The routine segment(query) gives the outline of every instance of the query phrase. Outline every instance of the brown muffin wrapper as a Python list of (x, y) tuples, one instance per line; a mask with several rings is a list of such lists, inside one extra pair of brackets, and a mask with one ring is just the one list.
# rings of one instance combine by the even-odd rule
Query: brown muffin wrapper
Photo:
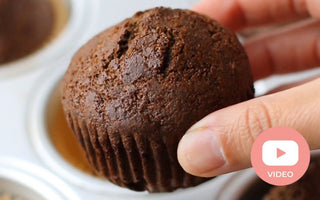
[(109, 134), (102, 130), (96, 127), (93, 123), (87, 122), (70, 113), (66, 113), (69, 124), (81, 145), (90, 164), (97, 174), (120, 186), (129, 188), (138, 191), (148, 190), (150, 192), (169, 192), (179, 188), (186, 188), (200, 184), (208, 179), (193, 176), (185, 172), (178, 163), (176, 153), (178, 142), (175, 145), (167, 146), (162, 137), (153, 138), (137, 133), (124, 136), (118, 133)]

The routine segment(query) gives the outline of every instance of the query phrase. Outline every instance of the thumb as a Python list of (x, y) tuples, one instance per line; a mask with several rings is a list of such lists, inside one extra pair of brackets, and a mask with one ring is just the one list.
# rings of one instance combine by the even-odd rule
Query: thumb
[(305, 138), (312, 149), (320, 148), (320, 78), (301, 86), (278, 93), (258, 98), (219, 110), (209, 115), (190, 128), (180, 141), (178, 148), (178, 160), (185, 171), (194, 175), (208, 177), (246, 168), (250, 166), (250, 157), (251, 147), (256, 137), (263, 131), (269, 128), (277, 126), (285, 126), (293, 128), (300, 132)]

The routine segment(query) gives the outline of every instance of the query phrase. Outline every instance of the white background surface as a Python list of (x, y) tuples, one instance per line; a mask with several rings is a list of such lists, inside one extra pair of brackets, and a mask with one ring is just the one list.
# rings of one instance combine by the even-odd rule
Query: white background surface
[[(29, 134), (27, 130), (27, 111), (29, 103), (32, 99), (33, 95), (37, 92), (37, 87), (43, 83), (38, 80), (44, 80), (43, 76), (48, 75), (48, 71), (52, 71), (56, 68), (67, 68), (67, 66), (55, 66), (55, 63), (50, 63), (45, 66), (38, 66), (37, 68), (12, 76), (3, 78), (0, 82), (0, 139), (0, 157), (7, 156), (26, 160), (44, 167), (47, 168), (38, 157), (34, 151), (29, 138)], [(79, 41), (77, 45), (78, 47), (91, 37), (102, 30), (128, 17), (132, 16), (135, 12), (160, 5), (173, 7), (188, 8), (198, 0), (139, 0), (135, 1), (131, 0), (100, 0), (101, 4), (98, 12), (99, 18), (96, 22), (91, 22), (95, 24), (95, 28), (91, 30), (83, 30), (88, 32), (85, 38)], [(257, 87), (258, 93), (264, 93), (268, 88), (271, 88), (279, 84), (274, 79), (270, 79), (269, 82), (258, 82)], [(75, 188), (82, 197), (88, 197), (88, 199), (94, 199), (95, 195), (89, 196), (86, 191), (82, 191)], [(69, 61), (75, 50), (68, 52), (64, 56), (58, 59)], [(293, 80), (297, 78), (297, 76), (293, 76), (288, 80)], [(307, 77), (309, 74), (305, 74)]]

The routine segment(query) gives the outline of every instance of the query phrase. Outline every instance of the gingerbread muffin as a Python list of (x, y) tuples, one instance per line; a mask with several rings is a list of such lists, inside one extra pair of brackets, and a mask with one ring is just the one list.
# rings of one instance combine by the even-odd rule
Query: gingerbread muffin
[(25, 56), (33, 52), (42, 46), (46, 40), (50, 37), (54, 24), (54, 13), (52, 4), (50, 0), (21, 0), (17, 1), (11, 0), (0, 0), (0, 64), (10, 62)]
[(271, 188), (270, 192), (262, 199), (265, 200), (319, 200), (320, 198), (320, 160), (316, 160), (318, 161), (313, 161), (310, 165), (307, 172), (306, 173), (301, 179), (291, 185), (275, 187)]
[(245, 52), (235, 35), (210, 18), (198, 14), (191, 11), (165, 8), (155, 8), (142, 12), (138, 12), (132, 17), (104, 31), (92, 39), (79, 50), (73, 58), (63, 80), (62, 87), (62, 102), (67, 121), (81, 144), (90, 164), (98, 174), (118, 185), (139, 191), (146, 190), (150, 192), (166, 192), (197, 185), (208, 179), (193, 176), (183, 171), (177, 160), (177, 148), (179, 141), (189, 127), (209, 113), (227, 106), (252, 98), (254, 93), (252, 77), (247, 57)]

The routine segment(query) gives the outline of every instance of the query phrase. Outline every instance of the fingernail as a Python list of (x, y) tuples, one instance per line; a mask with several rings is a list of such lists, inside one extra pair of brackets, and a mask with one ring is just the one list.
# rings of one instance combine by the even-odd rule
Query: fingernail
[(185, 170), (190, 173), (196, 175), (206, 174), (220, 168), (225, 165), (226, 161), (219, 139), (212, 130), (208, 129), (196, 128), (198, 129), (192, 129), (187, 132), (180, 141), (178, 149), (178, 155), (180, 163)]

